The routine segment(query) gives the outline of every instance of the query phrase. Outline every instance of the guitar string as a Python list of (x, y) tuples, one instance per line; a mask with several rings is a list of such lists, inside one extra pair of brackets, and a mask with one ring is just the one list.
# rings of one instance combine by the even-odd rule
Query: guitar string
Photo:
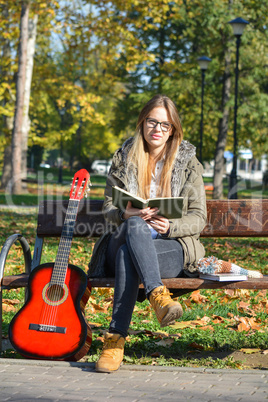
[[(70, 243), (68, 248), (69, 250), (72, 237), (73, 230), (74, 224), (68, 226), (68, 221), (71, 219), (73, 222), (74, 218), (69, 212), (69, 208), (68, 208), (64, 225), (63, 231), (63, 235), (60, 240), (59, 251), (57, 255), (52, 276), (52, 280), (54, 287), (52, 290), (52, 300), (60, 301), (61, 297), (61, 292), (63, 292), (63, 296), (66, 290), (63, 287), (65, 280), (68, 268), (68, 258), (66, 258), (66, 254), (64, 252), (66, 248), (66, 242)], [(50, 325), (56, 324), (55, 322), (58, 310), (59, 304), (56, 304), (50, 311), (51, 313), (49, 319)], [(66, 229), (69, 232), (67, 238), (65, 237)], [(70, 205), (70, 209), (72, 209), (72, 205)]]
[[(67, 240), (71, 241), (71, 235), (67, 239), (63, 237), (60, 242), (58, 254), (56, 260), (57, 262), (56, 267), (56, 271), (53, 270), (52, 277), (51, 286), (55, 285), (51, 291), (49, 296), (51, 300), (60, 300), (61, 293), (63, 288), (61, 282), (59, 285), (59, 279), (63, 279), (63, 283), (66, 276), (67, 270), (66, 262), (61, 259), (64, 258), (63, 252), (66, 248), (65, 242)], [(55, 324), (56, 317), (58, 309), (58, 304), (53, 306), (46, 303), (46, 306), (43, 317), (43, 322), (47, 325), (51, 325)], [(67, 218), (66, 223), (74, 214), (70, 214), (68, 208), (66, 215)], [(65, 274), (54, 274), (57, 273), (57, 269), (60, 270), (63, 268), (65, 269)], [(47, 291), (48, 293), (48, 289), (51, 287), (48, 287)], [(68, 266), (68, 260), (67, 263)], [(54, 267), (55, 270), (55, 264)], [(65, 223), (64, 224), (66, 227)]]
[[(71, 201), (78, 201), (76, 200), (70, 200), (67, 210), (61, 237), (58, 251), (51, 278), (50, 285), (46, 291), (46, 294), (48, 294), (50, 287), (53, 286), (49, 295), (51, 300), (59, 301), (62, 297), (61, 296), (63, 290), (63, 298), (65, 290), (63, 286), (67, 274), (68, 266), (69, 253), (66, 259), (66, 251), (70, 251), (71, 244), (78, 207), (79, 199), (77, 205), (73, 206)], [(56, 321), (57, 311), (58, 313), (59, 302), (55, 305), (50, 305), (45, 300), (45, 307), (42, 316), (41, 320), (44, 325), (54, 325)], [(62, 271), (64, 268), (64, 272)]]
[[(65, 282), (68, 266), (69, 255), (73, 233), (80, 199), (76, 199), (72, 200), (70, 198), (68, 205), (66, 216), (64, 223), (63, 232), (65, 237), (66, 228), (68, 229), (67, 234), (67, 239), (62, 236), (60, 240), (60, 246), (59, 244), (60, 253), (58, 253), (56, 259), (56, 268), (60, 269), (64, 268), (65, 274), (58, 275), (59, 279), (63, 279), (63, 283)], [(55, 323), (55, 319), (57, 312), (59, 304), (55, 306), (48, 305), (46, 302), (43, 317), (43, 322)], [(57, 280), (56, 283), (55, 290), (52, 289), (52, 296), (52, 300), (60, 300), (62, 289), (61, 285), (57, 286)], [(80, 196), (87, 183), (87, 179), (84, 179), (80, 188)], [(57, 274), (53, 275), (55, 271), (53, 269), (52, 275), (52, 279), (57, 278)], [(67, 260), (64, 261), (64, 256), (68, 255)], [(78, 187), (78, 178), (75, 183)], [(65, 251), (64, 255), (61, 253), (61, 250)], [(72, 201), (77, 201), (73, 203), (76, 205), (72, 205)], [(71, 225), (69, 224), (68, 220), (71, 220)], [(48, 318), (44, 319), (46, 315)], [(47, 292), (50, 287), (48, 286)], [(58, 254), (60, 255), (58, 259)], [(66, 251), (68, 251), (67, 255)], [(54, 290), (54, 296), (53, 294)]]

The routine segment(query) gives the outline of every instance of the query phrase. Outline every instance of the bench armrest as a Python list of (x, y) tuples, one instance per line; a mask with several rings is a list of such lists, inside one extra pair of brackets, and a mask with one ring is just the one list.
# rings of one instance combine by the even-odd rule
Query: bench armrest
[(0, 287), (1, 285), (4, 274), (4, 271), (7, 257), (10, 250), (13, 245), (16, 241), (19, 241), (21, 245), (23, 252), (24, 256), (25, 268), (25, 272), (29, 274), (31, 271), (31, 260), (32, 262), (30, 247), (26, 239), (20, 234), (14, 234), (10, 236), (9, 236), (2, 248), (0, 255)]

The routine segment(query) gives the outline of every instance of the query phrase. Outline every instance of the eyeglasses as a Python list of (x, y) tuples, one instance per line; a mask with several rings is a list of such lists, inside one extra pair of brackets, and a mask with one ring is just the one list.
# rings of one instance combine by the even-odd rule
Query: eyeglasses
[(146, 124), (148, 128), (156, 128), (157, 125), (160, 124), (161, 129), (163, 132), (167, 132), (171, 130), (173, 126), (170, 122), (159, 122), (154, 119), (150, 118), (146, 118)]

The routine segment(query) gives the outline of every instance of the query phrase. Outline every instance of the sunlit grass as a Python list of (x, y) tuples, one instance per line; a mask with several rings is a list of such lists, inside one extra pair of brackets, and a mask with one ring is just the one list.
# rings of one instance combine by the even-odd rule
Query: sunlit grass
[[(128, 364), (170, 365), (177, 366), (202, 366), (222, 368), (245, 368), (243, 362), (235, 360), (229, 355), (234, 351), (246, 348), (263, 351), (267, 349), (268, 341), (268, 316), (267, 291), (243, 291), (203, 290), (198, 294), (190, 293), (178, 299), (183, 306), (184, 314), (181, 320), (173, 327), (161, 329), (147, 300), (136, 304), (130, 327), (129, 336), (126, 343), (124, 362)], [(268, 274), (267, 259), (268, 240), (264, 238), (235, 239), (231, 238), (202, 238), (208, 255), (214, 255), (225, 260), (230, 260), (245, 268), (260, 270), (264, 274)], [(86, 307), (86, 317), (91, 324), (93, 335), (93, 342), (88, 355), (83, 359), (87, 361), (96, 361), (102, 348), (103, 335), (108, 326), (112, 312), (113, 289), (93, 289), (90, 299)], [(37, 208), (10, 210), (0, 210), (0, 240), (2, 246), (7, 237), (14, 233), (22, 233), (29, 242), (32, 252), (34, 248), (37, 213)], [(79, 238), (73, 238), (69, 261), (86, 271), (92, 252), (95, 239)], [(8, 331), (8, 326), (16, 311), (23, 306), (24, 298), (24, 289), (7, 290), (3, 291), (4, 306), (3, 323), (3, 333), (6, 338)], [(14, 245), (11, 250), (6, 263), (5, 275), (17, 274), (24, 272), (23, 254), (19, 245)], [(45, 239), (41, 263), (54, 262), (57, 254), (59, 239)], [(2, 356), (19, 357), (16, 353), (7, 350)], [(103, 191), (102, 187), (96, 191)]]

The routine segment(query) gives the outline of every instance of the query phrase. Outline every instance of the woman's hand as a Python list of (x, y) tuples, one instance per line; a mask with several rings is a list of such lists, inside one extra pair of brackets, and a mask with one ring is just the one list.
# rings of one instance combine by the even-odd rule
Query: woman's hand
[(148, 221), (156, 216), (159, 211), (158, 212), (158, 208), (149, 208), (140, 209), (132, 207), (132, 203), (129, 201), (126, 207), (126, 209), (123, 215), (123, 219), (127, 219), (132, 216), (139, 216), (143, 219), (147, 221)]
[(168, 219), (162, 216), (156, 215), (158, 216), (154, 216), (153, 219), (149, 219), (147, 222), (159, 233), (161, 234), (165, 234), (168, 233), (170, 227), (170, 223)]

